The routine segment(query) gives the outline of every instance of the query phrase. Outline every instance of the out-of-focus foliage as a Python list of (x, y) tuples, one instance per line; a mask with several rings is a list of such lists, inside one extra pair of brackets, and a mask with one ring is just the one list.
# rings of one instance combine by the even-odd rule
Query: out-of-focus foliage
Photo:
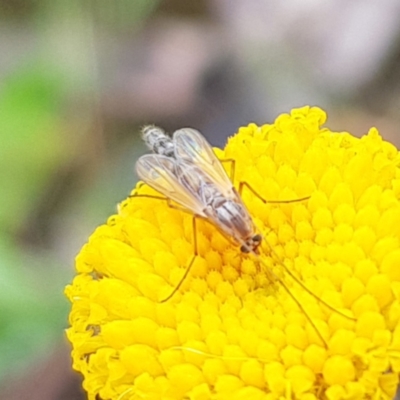
[(53, 342), (64, 325), (65, 304), (58, 292), (62, 286), (62, 280), (67, 277), (66, 269), (60, 268), (52, 257), (42, 251), (30, 250), (20, 245), (14, 236), (42, 200), (43, 193), (55, 171), (63, 162), (68, 154), (62, 121), (59, 116), (60, 102), (63, 89), (63, 81), (56, 71), (46, 68), (38, 62), (31, 62), (15, 71), (4, 81), (0, 98), (0, 185), (1, 189), (0, 206), (0, 352), (0, 376), (9, 369), (27, 362), (30, 354), (37, 354), (38, 350)]
[(59, 337), (59, 333), (65, 325), (66, 305), (59, 293), (62, 288), (64, 280), (69, 278), (66, 272), (55, 260), (48, 257), (41, 257), (37, 254), (21, 254), (19, 247), (3, 234), (0, 237), (0, 349), (1, 356), (0, 367), (0, 377), (18, 367), (26, 366), (33, 356), (48, 352)]
[(66, 156), (67, 139), (59, 114), (62, 90), (62, 79), (54, 70), (50, 70), (39, 63), (30, 62), (11, 74), (4, 83), (0, 97), (0, 133), (1, 137), (0, 154), (0, 178), (2, 194), (0, 198), (0, 221), (2, 230), (14, 230), (36, 206), (50, 177)]

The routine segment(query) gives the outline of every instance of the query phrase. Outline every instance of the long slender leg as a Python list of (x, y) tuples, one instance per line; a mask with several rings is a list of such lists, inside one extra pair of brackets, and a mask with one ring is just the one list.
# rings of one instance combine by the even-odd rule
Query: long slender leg
[(194, 248), (194, 253), (192, 258), (187, 268), (186, 269), (184, 274), (178, 283), (173, 290), (165, 299), (161, 300), (161, 304), (167, 301), (173, 297), (175, 293), (179, 290), (184, 281), (188, 275), (193, 265), (195, 260), (198, 255), (197, 239), (196, 232), (196, 219), (199, 218), (195, 215), (194, 214), (192, 221), (193, 234)]
[[(324, 338), (314, 322), (305, 309), (301, 303), (292, 292), (283, 280), (279, 277), (271, 270), (269, 272), (282, 286), (287, 293), (297, 305), (311, 325), (312, 326), (326, 348), (328, 348), (327, 342)], [(290, 275), (306, 289), (308, 293), (312, 294), (315, 298), (315, 295), (310, 291), (296, 278), (292, 275)], [(264, 266), (268, 268), (268, 266), (264, 263), (262, 259), (259, 260)], [(287, 270), (286, 265), (285, 267), (282, 261), (280, 264)], [(328, 307), (333, 309), (330, 306)]]
[(303, 201), (307, 200), (312, 196), (308, 196), (300, 198), (287, 200), (265, 200), (262, 196), (258, 194), (254, 188), (249, 184), (243, 181), (239, 183), (239, 187), (238, 191), (241, 196), (244, 187), (246, 187), (257, 197), (265, 204), (270, 203), (274, 204), (283, 203), (291, 203)]
[(155, 195), (145, 194), (133, 194), (135, 195), (130, 195), (129, 198), (148, 198), (161, 200), (166, 201), (169, 199), (167, 197)]
[(129, 196), (131, 198), (146, 198), (155, 199), (163, 201), (166, 201), (167, 205), (171, 208), (177, 210), (193, 215), (190, 211), (184, 208), (172, 203), (172, 200), (166, 197), (156, 195), (142, 194), (137, 194)]
[[(333, 307), (320, 298), (308, 288), (304, 284), (285, 264), (280, 258), (271, 245), (268, 244), (271, 252), (279, 262), (279, 263), (298, 285), (300, 285), (302, 288), (319, 302), (323, 304), (332, 311), (333, 311), (341, 315), (350, 320), (355, 320), (354, 318), (343, 313), (337, 310)], [(263, 199), (247, 182), (240, 182), (239, 187), (239, 194), (242, 194), (243, 187), (247, 187), (250, 191), (264, 203), (290, 203), (307, 200), (311, 197), (309, 196), (297, 199), (290, 200), (276, 201), (271, 201)]]
[(231, 163), (230, 169), (230, 173), (228, 175), (230, 179), (233, 183), (234, 179), (235, 173), (235, 164), (237, 162), (233, 159), (224, 159), (219, 161), (222, 163)]
[[(238, 191), (241, 196), (243, 189), (243, 187), (247, 187), (250, 191), (264, 203), (273, 203), (271, 204), (277, 203), (275, 204), (282, 203), (292, 203), (307, 200), (311, 197), (310, 196), (306, 196), (301, 198), (285, 200), (266, 200), (256, 192), (256, 190), (248, 183), (244, 181), (243, 181), (239, 183), (239, 187)], [(222, 163), (231, 163), (230, 172), (228, 176), (232, 182), (234, 181), (236, 160), (232, 159), (224, 159), (219, 161)]]
[(201, 218), (200, 216), (194, 215), (186, 209), (178, 206), (172, 203), (170, 199), (166, 197), (154, 195), (140, 194), (136, 194), (129, 197), (142, 197), (160, 200), (166, 201), (168, 206), (171, 208), (191, 214), (193, 216), (192, 223), (193, 234), (194, 252), (193, 256), (181, 279), (171, 293), (164, 299), (159, 302), (163, 303), (171, 299), (174, 295), (179, 289), (188, 275), (193, 265), (195, 260), (198, 255), (197, 239), (196, 232), (196, 222), (197, 218)]

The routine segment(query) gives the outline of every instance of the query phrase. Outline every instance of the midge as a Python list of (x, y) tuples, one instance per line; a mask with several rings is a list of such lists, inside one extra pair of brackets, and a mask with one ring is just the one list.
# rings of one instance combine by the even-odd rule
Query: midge
[(175, 132), (172, 139), (166, 135), (164, 131), (157, 127), (148, 126), (143, 129), (142, 134), (144, 140), (150, 149), (156, 153), (142, 156), (136, 164), (136, 170), (139, 177), (151, 187), (173, 200), (198, 217), (209, 220), (229, 239), (240, 246), (240, 250), (245, 253), (257, 253), (262, 237), (257, 231), (249, 213), (221, 164), (215, 155), (211, 147), (199, 132), (190, 128), (185, 128)]
[[(185, 128), (175, 131), (171, 139), (162, 129), (155, 126), (145, 126), (142, 131), (142, 136), (147, 145), (155, 154), (150, 154), (140, 157), (136, 164), (136, 171), (139, 177), (148, 185), (165, 196), (145, 195), (135, 195), (166, 200), (169, 206), (193, 214), (194, 254), (182, 277), (169, 296), (162, 300), (162, 303), (172, 298), (179, 289), (187, 276), (198, 254), (196, 234), (196, 219), (200, 218), (209, 221), (231, 242), (240, 247), (241, 252), (254, 254), (260, 263), (265, 265), (259, 255), (259, 247), (263, 239), (256, 227), (249, 213), (240, 196), (244, 185), (262, 201), (266, 203), (247, 182), (240, 182), (238, 191), (233, 185), (220, 161), (215, 155), (212, 148), (199, 132), (190, 128)], [(270, 271), (274, 279), (278, 281), (302, 311), (326, 347), (326, 342), (310, 317), (282, 279)], [(285, 265), (279, 258), (270, 245), (271, 254), (276, 256), (279, 263), (292, 278), (311, 295), (330, 309), (339, 313), (347, 318), (351, 318), (338, 311), (323, 301), (305, 286)], [(308, 200), (308, 196), (300, 199), (281, 201), (268, 201), (270, 203), (288, 203)], [(234, 167), (234, 160), (224, 160), (231, 162), (232, 172)], [(174, 205), (171, 200), (177, 203), (181, 208)]]

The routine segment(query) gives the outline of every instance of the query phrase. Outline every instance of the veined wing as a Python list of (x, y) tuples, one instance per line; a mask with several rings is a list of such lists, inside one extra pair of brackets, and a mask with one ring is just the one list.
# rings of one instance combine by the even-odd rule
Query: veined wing
[(191, 128), (184, 128), (175, 132), (173, 136), (175, 147), (175, 154), (177, 161), (184, 160), (185, 162), (194, 164), (205, 173), (206, 173), (224, 195), (232, 196), (232, 189), (233, 185), (228, 176), (221, 163), (216, 156), (211, 146), (206, 140), (198, 131)]
[(164, 156), (156, 154), (150, 154), (140, 157), (136, 164), (135, 168), (138, 175), (143, 181), (151, 187), (195, 214), (204, 216), (203, 210), (204, 205), (181, 184), (176, 174), (176, 162), (174, 159)]

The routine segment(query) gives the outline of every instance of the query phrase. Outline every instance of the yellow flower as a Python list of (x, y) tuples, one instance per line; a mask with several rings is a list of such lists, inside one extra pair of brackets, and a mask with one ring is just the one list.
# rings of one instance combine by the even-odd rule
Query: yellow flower
[[(400, 367), (400, 156), (395, 146), (382, 140), (376, 128), (360, 139), (345, 132), (336, 133), (321, 127), (327, 116), (318, 108), (304, 107), (278, 117), (274, 124), (258, 127), (253, 124), (240, 129), (223, 150), (215, 150), (220, 159), (235, 159), (235, 185), (244, 180), (265, 200), (283, 200), (311, 196), (308, 200), (291, 203), (265, 203), (245, 188), (242, 197), (264, 238), (259, 257), (243, 254), (223, 237), (214, 226), (203, 221), (197, 224), (196, 236), (200, 254), (179, 291), (168, 302), (159, 301), (169, 295), (182, 276), (193, 254), (192, 216), (171, 208), (164, 201), (131, 196), (120, 205), (118, 213), (93, 233), (76, 260), (77, 276), (65, 291), (72, 304), (68, 337), (72, 344), (73, 367), (82, 373), (89, 399), (161, 399), (165, 400), (250, 399), (393, 399), (398, 384)], [(133, 193), (156, 194), (146, 186), (138, 187)]]

